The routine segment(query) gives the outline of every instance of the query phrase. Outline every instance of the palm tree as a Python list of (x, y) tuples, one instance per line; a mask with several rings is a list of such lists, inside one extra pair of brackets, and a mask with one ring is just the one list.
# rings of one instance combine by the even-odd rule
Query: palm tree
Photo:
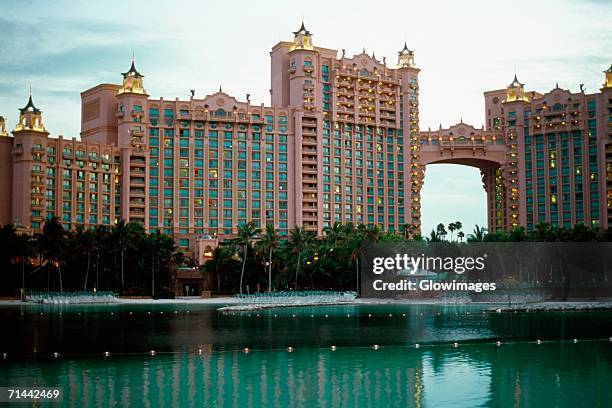
[(113, 244), (118, 252), (120, 253), (121, 269), (121, 289), (123, 290), (125, 284), (124, 265), (125, 252), (135, 247), (136, 243), (137, 243), (144, 239), (145, 232), (144, 231), (144, 227), (140, 224), (132, 222), (125, 223), (125, 221), (121, 220), (112, 228), (112, 238)]
[(271, 292), (272, 270), (272, 258), (274, 249), (278, 247), (279, 243), (279, 237), (278, 233), (275, 229), (273, 224), (269, 223), (266, 226), (264, 234), (259, 242), (260, 246), (264, 252), (268, 252), (268, 291)]
[(436, 233), (438, 237), (440, 240), (444, 240), (447, 234), (444, 224), (440, 223), (439, 223), (436, 228)]
[(246, 263), (248, 253), (248, 249), (252, 240), (254, 240), (261, 231), (260, 229), (256, 228), (256, 226), (253, 222), (249, 222), (242, 225), (238, 226), (238, 235), (235, 240), (236, 244), (243, 247), (243, 258), (241, 274), (240, 279), (240, 294), (243, 295), (243, 279)]
[(53, 266), (57, 267), (60, 285), (60, 291), (63, 291), (63, 282), (61, 270), (61, 266), (63, 261), (64, 251), (66, 244), (66, 232), (57, 217), (52, 217), (45, 222), (42, 230), (42, 234), (38, 235), (39, 246), (49, 268)]
[(86, 253), (87, 257), (87, 263), (85, 276), (84, 281), (84, 291), (87, 291), (87, 286), (90, 268), (91, 262), (91, 255), (94, 245), (94, 238), (93, 233), (89, 230), (85, 231), (81, 226), (78, 226), (72, 238), (72, 239), (76, 240), (77, 251), (80, 253)]
[(463, 238), (465, 237), (465, 233), (463, 231), (459, 231), (457, 235), (461, 243), (462, 241), (463, 243)]
[(456, 229), (456, 224), (453, 222), (452, 222), (448, 224), (448, 229), (450, 232), (450, 240), (452, 243), (453, 239), (453, 233), (457, 228)]
[(99, 289), (99, 276), (100, 254), (105, 250), (109, 235), (109, 229), (105, 226), (100, 225), (95, 228), (93, 235), (93, 249), (96, 253), (96, 273), (95, 288)]
[(112, 230), (112, 235), (114, 243), (116, 247), (120, 254), (121, 268), (121, 288), (123, 289), (125, 281), (124, 278), (124, 254), (128, 247), (129, 243), (129, 231), (127, 225), (124, 220), (121, 220), (117, 223), (116, 223)]
[(467, 241), (470, 242), (480, 242), (484, 241), (486, 234), (487, 236), (486, 231), (484, 227), (480, 227), (476, 224), (474, 229), (473, 234), (468, 235)]
[(460, 221), (455, 221), (455, 230), (459, 233), (462, 228), (463, 225), (462, 224)]
[(297, 291), (298, 283), (298, 275), (300, 270), (301, 258), (302, 254), (308, 246), (311, 240), (311, 234), (300, 227), (296, 226), (290, 233), (289, 248), (292, 253), (297, 256), (296, 266), (295, 271), (295, 288)]
[(21, 234), (15, 236), (14, 244), (12, 248), (15, 256), (20, 260), (21, 266), (21, 273), (22, 301), (25, 294), (26, 289), (25, 278), (25, 266), (26, 262), (30, 257), (34, 255), (34, 250), (29, 236), (25, 234)]

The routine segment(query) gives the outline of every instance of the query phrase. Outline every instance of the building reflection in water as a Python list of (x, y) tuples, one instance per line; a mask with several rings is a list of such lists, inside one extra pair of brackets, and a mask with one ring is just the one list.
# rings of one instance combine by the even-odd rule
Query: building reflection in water
[(272, 406), (388, 406), (411, 407), (450, 406), (581, 406), (587, 395), (592, 406), (605, 406), (606, 387), (612, 382), (612, 361), (609, 342), (583, 342), (578, 344), (562, 343), (537, 344), (532, 343), (508, 344), (497, 347), (493, 344), (461, 345), (457, 348), (440, 346), (372, 348), (298, 349), (290, 353), (285, 350), (255, 350), (247, 354), (240, 351), (211, 352), (205, 348), (202, 354), (194, 353), (159, 354), (154, 357), (138, 355), (113, 355), (107, 359), (102, 357), (11, 363), (0, 372), (1, 383), (55, 386), (64, 387), (65, 399), (70, 405), (125, 406), (137, 404), (151, 407), (188, 406), (249, 407)]

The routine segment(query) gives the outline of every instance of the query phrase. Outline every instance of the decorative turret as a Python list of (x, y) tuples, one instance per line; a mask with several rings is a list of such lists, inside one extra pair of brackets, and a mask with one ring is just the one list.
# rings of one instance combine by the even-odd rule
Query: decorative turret
[(414, 54), (407, 46), (406, 41), (402, 50), (398, 52), (398, 65), (397, 63), (398, 68), (416, 68), (414, 61)]
[(130, 68), (127, 72), (122, 73), (123, 79), (122, 87), (119, 90), (118, 94), (125, 93), (129, 93), (146, 94), (143, 84), (143, 80), (144, 76), (138, 72), (135, 66), (135, 61), (133, 56)]
[(18, 132), (24, 130), (28, 130), (38, 132), (42, 132), (47, 133), (47, 132), (42, 122), (42, 111), (36, 108), (33, 102), (32, 97), (31, 91), (30, 91), (28, 103), (27, 102), (26, 106), (20, 109), (19, 122), (16, 126), (13, 132)]
[(523, 101), (528, 102), (529, 100), (525, 94), (524, 88), (524, 84), (519, 82), (517, 78), (516, 73), (513, 80), (507, 87), (506, 98), (505, 102)]
[(612, 64), (605, 72), (604, 70), (605, 77), (605, 81), (602, 87), (602, 89), (612, 88)]
[(8, 136), (8, 132), (6, 131), (6, 127), (5, 120), (3, 116), (0, 116), (0, 137), (4, 137)]
[(306, 29), (303, 20), (301, 26), (296, 32), (293, 32), (294, 36), (294, 43), (290, 50), (300, 49), (309, 50), (313, 50), (314, 48), (312, 44), (312, 34)]

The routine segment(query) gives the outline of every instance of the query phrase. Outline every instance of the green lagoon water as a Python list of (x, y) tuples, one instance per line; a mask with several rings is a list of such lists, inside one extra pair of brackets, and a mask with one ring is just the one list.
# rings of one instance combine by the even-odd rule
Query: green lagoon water
[[(0, 352), (8, 353), (8, 359), (0, 361), (0, 386), (61, 386), (65, 392), (63, 405), (69, 406), (232, 407), (288, 406), (459, 407), (612, 407), (612, 313), (605, 311), (549, 313), (490, 313), (480, 306), (403, 305), (366, 305), (276, 309), (247, 313), (223, 314), (210, 305), (180, 305), (41, 306), (37, 305), (0, 307), (0, 324), (8, 330), (0, 338)], [(156, 350), (156, 356), (147, 355), (150, 350)]]

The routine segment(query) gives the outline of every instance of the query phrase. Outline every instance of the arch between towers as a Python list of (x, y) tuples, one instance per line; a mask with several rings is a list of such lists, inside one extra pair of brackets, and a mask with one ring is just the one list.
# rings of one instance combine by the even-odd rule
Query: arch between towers
[[(509, 200), (511, 187), (508, 178), (507, 153), (505, 145), (489, 145), (481, 146), (468, 145), (464, 146), (458, 145), (441, 146), (437, 145), (421, 145), (419, 159), (421, 174), (421, 182), (417, 187), (417, 194), (420, 204), (420, 191), (425, 181), (426, 166), (433, 164), (453, 164), (462, 165), (479, 168), (483, 185), (487, 197), (487, 222), (489, 231), (507, 229), (512, 222), (508, 209), (510, 204)], [(415, 189), (413, 184), (413, 195)]]

